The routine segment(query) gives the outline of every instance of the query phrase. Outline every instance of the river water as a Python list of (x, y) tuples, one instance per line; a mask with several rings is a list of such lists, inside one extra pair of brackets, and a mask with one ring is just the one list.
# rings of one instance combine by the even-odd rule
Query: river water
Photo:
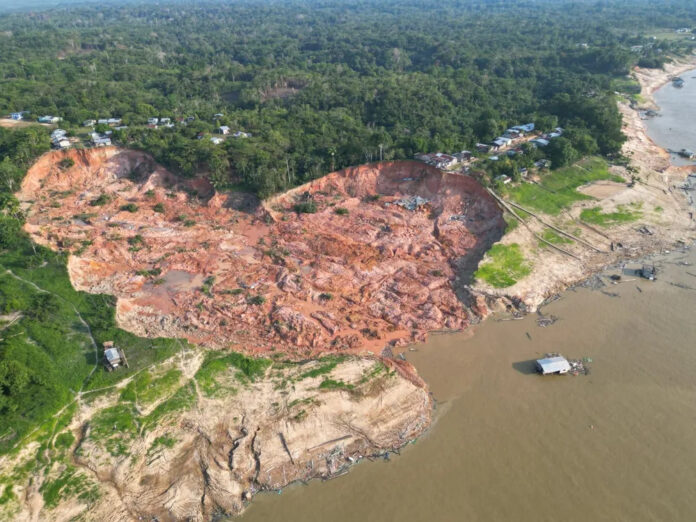
[[(543, 310), (560, 318), (555, 324), (541, 329), (532, 315), (518, 321), (486, 321), (467, 334), (439, 335), (406, 355), (430, 385), (438, 402), (435, 425), (424, 437), (388, 462), (361, 463), (345, 476), (327, 482), (287, 488), (282, 495), (268, 494), (257, 496), (242, 520), (246, 522), (283, 520), (289, 522), (333, 521), (340, 522), (365, 521), (694, 521), (696, 515), (696, 276), (696, 250), (655, 258), (661, 274), (657, 282), (634, 280), (597, 290), (581, 289), (568, 292)], [(591, 375), (542, 377), (530, 372), (529, 360), (557, 350), (570, 357), (592, 357)]]
[[(544, 329), (536, 324), (537, 315), (509, 321), (493, 318), (463, 334), (437, 335), (405, 354), (429, 384), (437, 401), (434, 426), (418, 441), (387, 462), (362, 463), (337, 480), (290, 486), (281, 494), (260, 494), (241, 518), (242, 522), (394, 521), (402, 522), (443, 521), (625, 521), (630, 522), (653, 521), (690, 522), (696, 520), (696, 249), (654, 257), (660, 275), (655, 283), (637, 279), (628, 271), (613, 270), (608, 273), (622, 274), (623, 282), (613, 285), (604, 273), (605, 288), (570, 290), (542, 310), (560, 319)], [(548, 352), (560, 352), (572, 358), (592, 358), (590, 375), (542, 377), (531, 372), (533, 360)], [(669, 85), (656, 94), (664, 116), (652, 121), (664, 123), (668, 117), (683, 128), (689, 128), (670, 107), (696, 92), (696, 74), (687, 73), (685, 89), (678, 90)], [(657, 137), (653, 126), (652, 138), (664, 146), (696, 148), (696, 138), (689, 144)]]
[[(676, 88), (670, 83), (658, 90), (653, 97), (659, 108), (659, 116), (647, 120), (647, 127), (648, 135), (658, 144), (671, 151), (678, 151), (684, 148), (696, 152), (696, 103), (696, 69), (680, 75), (685, 82), (684, 88)], [(671, 155), (673, 164), (682, 165), (692, 164), (693, 162), (682, 158), (673, 152)]]

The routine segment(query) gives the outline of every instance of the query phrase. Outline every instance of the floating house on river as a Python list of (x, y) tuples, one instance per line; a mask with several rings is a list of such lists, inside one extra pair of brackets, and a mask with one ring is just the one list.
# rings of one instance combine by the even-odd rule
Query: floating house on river
[(571, 366), (568, 360), (564, 356), (556, 355), (558, 356), (547, 357), (536, 361), (537, 370), (543, 375), (554, 374), (563, 374), (567, 373), (571, 370)]

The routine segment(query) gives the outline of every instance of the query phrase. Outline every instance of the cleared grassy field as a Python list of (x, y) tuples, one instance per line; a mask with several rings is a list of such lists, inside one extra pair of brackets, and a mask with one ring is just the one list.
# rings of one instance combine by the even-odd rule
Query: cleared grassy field
[(538, 184), (524, 183), (519, 186), (506, 189), (505, 195), (517, 203), (528, 208), (552, 215), (557, 215), (564, 209), (570, 206), (577, 201), (594, 199), (592, 197), (578, 192), (576, 188), (591, 182), (601, 180), (610, 180), (618, 182), (624, 182), (623, 178), (613, 175), (609, 172), (607, 162), (600, 158), (594, 157), (580, 161), (574, 165), (556, 170), (544, 175)]
[(526, 261), (518, 244), (503, 245), (497, 244), (492, 247), (487, 253), (488, 259), (485, 263), (481, 264), (475, 274), (475, 278), (481, 280), (485, 281), (496, 288), (503, 288), (511, 286), (531, 272), (531, 265)]
[(602, 212), (600, 207), (595, 207), (588, 209), (584, 209), (581, 213), (580, 218), (585, 222), (601, 226), (606, 227), (622, 223), (632, 222), (642, 217), (642, 213), (638, 210), (632, 210), (624, 206), (619, 206), (616, 212)]

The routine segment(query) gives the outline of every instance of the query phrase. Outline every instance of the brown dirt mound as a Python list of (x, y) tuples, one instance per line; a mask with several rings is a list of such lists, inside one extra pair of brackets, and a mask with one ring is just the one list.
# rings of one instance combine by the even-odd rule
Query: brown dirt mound
[[(237, 345), (235, 349), (251, 353), (282, 351), (298, 357), (329, 351), (379, 351), (388, 343), (401, 343), (423, 338), (428, 330), (465, 328), (473, 318), (465, 286), (484, 251), (503, 234), (504, 222), (495, 201), (471, 178), (443, 172), (416, 162), (396, 162), (352, 168), (333, 173), (260, 205), (253, 196), (240, 194), (212, 194), (210, 187), (202, 180), (185, 181), (177, 179), (141, 152), (111, 148), (96, 150), (52, 152), (42, 157), (28, 173), (18, 195), (28, 213), (26, 229), (38, 242), (73, 253), (67, 265), (74, 285), (79, 289), (118, 296), (117, 314), (122, 326), (144, 336), (183, 336), (207, 346)], [(316, 206), (316, 213), (298, 214), (294, 210), (299, 202)], [(63, 170), (58, 163), (67, 154), (76, 164)]]

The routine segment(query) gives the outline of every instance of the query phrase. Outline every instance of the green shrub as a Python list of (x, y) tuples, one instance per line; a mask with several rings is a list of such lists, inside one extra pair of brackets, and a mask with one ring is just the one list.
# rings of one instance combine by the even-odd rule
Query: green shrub
[(296, 203), (293, 208), (295, 212), (300, 213), (305, 213), (309, 214), (317, 212), (317, 204), (313, 201), (308, 201), (304, 202)]
[(261, 305), (265, 303), (266, 299), (264, 296), (260, 295), (254, 295), (256, 296), (251, 296), (247, 299), (247, 303), (251, 305)]
[(102, 206), (109, 203), (111, 201), (111, 197), (106, 194), (102, 194), (90, 202), (91, 207), (92, 206)]
[(127, 203), (129, 204), (122, 205), (119, 209), (122, 211), (126, 211), (132, 213), (134, 213), (138, 211), (138, 207), (136, 204), (132, 203)]

